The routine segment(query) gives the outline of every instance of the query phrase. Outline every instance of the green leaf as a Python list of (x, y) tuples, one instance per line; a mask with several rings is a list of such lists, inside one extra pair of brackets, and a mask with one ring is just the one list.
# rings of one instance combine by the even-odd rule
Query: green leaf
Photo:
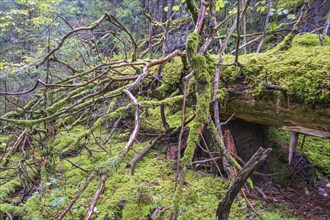
[(221, 8), (225, 7), (225, 2), (222, 0), (218, 0), (216, 3), (216, 11), (220, 11)]
[(278, 25), (277, 26), (276, 22), (272, 22), (268, 24), (268, 30), (271, 31), (275, 31), (277, 29)]
[(290, 14), (286, 16), (288, 17), (287, 18), (292, 20), (296, 19), (296, 15), (294, 14)]
[(169, 8), (167, 5), (164, 9), (165, 12), (168, 12)]
[(180, 6), (176, 5), (172, 7), (172, 10), (175, 11), (179, 11), (180, 10)]

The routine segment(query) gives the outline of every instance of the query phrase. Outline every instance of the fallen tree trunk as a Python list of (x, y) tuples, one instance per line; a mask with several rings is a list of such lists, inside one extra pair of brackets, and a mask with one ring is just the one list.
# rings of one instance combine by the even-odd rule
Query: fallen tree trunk
[(276, 104), (276, 101), (268, 100), (256, 100), (250, 93), (241, 91), (239, 92), (230, 92), (230, 101), (227, 102), (225, 106), (221, 108), (221, 113), (231, 116), (234, 112), (236, 117), (249, 122), (253, 122), (266, 125), (279, 127), (284, 130), (291, 131), (324, 138), (330, 138), (330, 121), (329, 108), (321, 107), (309, 108), (302, 104), (290, 104), (290, 106), (280, 105)]

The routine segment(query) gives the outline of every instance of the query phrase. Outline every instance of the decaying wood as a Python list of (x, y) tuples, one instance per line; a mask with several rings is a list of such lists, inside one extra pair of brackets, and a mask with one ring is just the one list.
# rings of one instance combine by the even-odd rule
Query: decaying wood
[[(235, 156), (233, 157), (238, 157), (236, 148), (233, 137), (230, 130), (228, 129), (226, 129), (224, 135), (224, 142), (225, 146), (230, 154), (233, 155)], [(241, 192), (245, 200), (248, 207), (261, 219), (258, 212), (250, 202), (246, 195), (244, 187), (242, 187), (241, 190)], [(234, 167), (229, 167), (229, 169), (231, 177), (235, 177), (236, 178), (238, 173), (237, 169)], [(243, 163), (244, 164), (245, 164), (244, 160)], [(223, 159), (225, 159), (224, 156)], [(248, 189), (247, 187), (246, 189)]]
[(288, 158), (289, 164), (290, 166), (292, 159), (294, 151), (295, 152), (298, 142), (299, 133), (296, 132), (292, 132), (291, 139), (290, 138), (289, 154)]
[(278, 105), (274, 101), (268, 100), (257, 100), (247, 91), (242, 90), (240, 91), (230, 90), (229, 100), (224, 107), (220, 106), (221, 107), (220, 111), (221, 113), (229, 116), (236, 112), (235, 117), (249, 122), (253, 122), (266, 125), (278, 127), (284, 130), (291, 131), (324, 138), (330, 138), (330, 119), (327, 108), (315, 106), (314, 109), (304, 107), (302, 104)]
[[(233, 155), (237, 155), (237, 153), (233, 138), (229, 129), (227, 129), (224, 134), (223, 141), (224, 139), (224, 144), (229, 153)], [(228, 173), (230, 176), (231, 177), (236, 177), (237, 175), (237, 170), (234, 166), (230, 166), (229, 168), (228, 166)], [(224, 167), (226, 167), (225, 164), (228, 164), (227, 158), (223, 157), (223, 161)]]
[(235, 179), (231, 185), (225, 196), (223, 200), (219, 203), (216, 215), (218, 220), (225, 220), (229, 219), (229, 215), (231, 207), (232, 204), (237, 195), (237, 194), (248, 178), (253, 172), (259, 164), (265, 160), (268, 156), (270, 154), (271, 150), (270, 148), (266, 149), (260, 148), (258, 150), (244, 166)]

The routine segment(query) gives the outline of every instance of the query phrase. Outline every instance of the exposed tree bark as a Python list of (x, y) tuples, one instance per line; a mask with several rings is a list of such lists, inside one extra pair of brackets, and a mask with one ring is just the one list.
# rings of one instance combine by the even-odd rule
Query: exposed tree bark
[[(229, 153), (233, 155), (237, 155), (237, 153), (233, 138), (229, 129), (227, 130), (225, 130), (223, 138), (224, 144)], [(236, 177), (237, 175), (237, 170), (234, 166), (228, 168), (228, 172), (230, 175), (230, 177)], [(227, 165), (228, 163), (228, 162), (225, 157), (223, 157), (224, 168), (226, 163)]]
[(249, 177), (260, 163), (264, 161), (268, 156), (270, 154), (271, 150), (270, 148), (266, 149), (260, 148), (258, 150), (244, 166), (237, 176), (227, 192), (226, 195), (223, 200), (219, 203), (217, 211), (217, 216), (218, 220), (225, 220), (229, 219), (229, 215), (231, 207), (231, 206), (239, 191)]

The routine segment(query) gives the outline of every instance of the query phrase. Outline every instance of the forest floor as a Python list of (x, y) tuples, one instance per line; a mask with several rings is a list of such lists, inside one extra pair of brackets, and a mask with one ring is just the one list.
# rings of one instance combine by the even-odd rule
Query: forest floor
[(263, 185), (258, 188), (254, 190), (253, 195), (259, 197), (264, 205), (268, 207), (275, 210), (283, 207), (286, 212), (303, 219), (329, 219), (330, 215), (330, 189), (326, 187), (326, 183), (324, 179), (320, 179), (313, 184), (313, 186), (283, 187), (279, 185), (272, 183), (268, 186)]
[[(175, 188), (176, 172), (172, 149), (176, 150), (177, 142), (177, 136), (168, 137), (153, 146), (150, 150), (136, 165), (132, 172), (128, 172), (126, 166), (136, 154), (149, 145), (150, 140), (160, 134), (163, 130), (158, 110), (147, 113), (142, 117), (142, 125), (140, 135), (133, 149), (129, 152), (121, 163), (110, 175), (105, 185), (105, 189), (93, 213), (93, 219), (168, 219), (171, 209)], [(330, 189), (325, 188), (329, 180), (321, 176), (329, 177), (328, 160), (330, 145), (328, 140), (307, 137), (303, 151), (296, 155), (294, 168), (295, 172), (290, 172), (287, 162), (282, 160), (287, 157), (287, 148), (280, 157), (274, 145), (266, 145), (273, 148), (272, 155), (276, 156), (276, 160), (281, 161), (269, 172), (279, 173), (286, 169), (290, 174), (283, 177), (280, 174), (281, 186), (275, 181), (276, 177), (266, 175), (261, 177), (253, 178), (256, 187), (247, 195), (251, 203), (263, 219), (326, 219), (330, 214)], [(10, 210), (24, 219), (54, 219), (64, 209), (84, 183), (95, 166), (101, 166), (120, 152), (125, 144), (130, 133), (129, 126), (122, 126), (115, 134), (107, 146), (108, 152), (103, 152), (92, 138), (88, 139), (89, 146), (76, 155), (68, 155), (65, 160), (54, 156), (49, 166), (53, 169), (41, 169), (41, 183), (34, 182), (36, 186), (24, 202), (17, 206), (17, 210), (9, 205), (18, 200), (25, 190), (16, 186), (15, 170), (11, 169), (2, 172), (2, 175), (10, 180), (0, 179), (1, 184), (0, 191), (6, 193), (0, 204), (0, 212)], [(200, 163), (199, 167), (193, 166), (188, 169), (180, 200), (180, 210), (178, 214), (178, 219), (215, 219), (215, 212), (218, 204), (224, 196), (231, 181), (218, 176), (210, 163)], [(83, 218), (90, 203), (92, 196), (99, 186), (100, 176), (96, 176), (71, 209), (65, 219), (78, 219)], [(49, 143), (53, 150), (57, 152), (65, 151), (76, 140), (78, 136), (88, 128), (79, 125), (69, 130), (64, 129), (58, 132), (53, 143)], [(246, 202), (242, 196), (238, 196), (233, 205), (230, 219), (257, 219), (255, 213), (249, 209)], [(268, 135), (275, 139), (273, 143), (281, 143), (285, 146), (287, 135), (278, 129), (269, 129)], [(179, 127), (181, 111), (174, 113), (167, 112), (169, 127)], [(103, 127), (94, 132), (97, 141), (103, 139), (109, 134), (107, 128)], [(209, 159), (196, 154), (194, 160)], [(0, 142), (6, 143), (9, 136), (2, 136)], [(310, 173), (310, 165), (315, 166), (315, 172)], [(16, 154), (13, 158), (13, 165), (19, 158)], [(188, 116), (193, 113), (188, 108)], [(321, 148), (322, 154), (318, 152)]]

